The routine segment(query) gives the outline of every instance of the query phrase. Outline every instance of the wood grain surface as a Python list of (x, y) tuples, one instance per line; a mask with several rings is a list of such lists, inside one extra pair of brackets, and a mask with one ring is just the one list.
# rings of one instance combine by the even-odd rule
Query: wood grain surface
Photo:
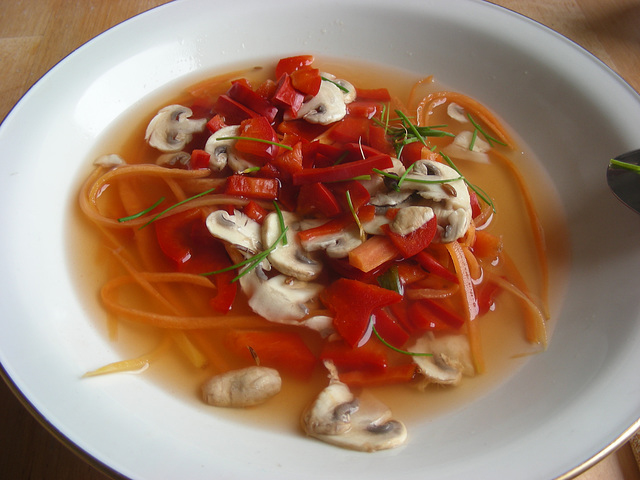
[[(4, 119), (13, 106), (30, 87), (52, 67), (75, 49), (107, 29), (135, 15), (167, 2), (155, 0), (0, 0), (0, 118)], [(634, 88), (640, 92), (640, 0), (499, 0), (492, 2), (529, 17), (555, 30), (582, 46), (614, 70)], [(13, 480), (65, 479), (70, 480), (103, 480), (111, 478), (104, 470), (91, 465), (76, 455), (35, 419), (5, 384), (0, 380), (0, 477)], [(579, 480), (639, 480), (640, 476), (629, 442), (578, 477)]]

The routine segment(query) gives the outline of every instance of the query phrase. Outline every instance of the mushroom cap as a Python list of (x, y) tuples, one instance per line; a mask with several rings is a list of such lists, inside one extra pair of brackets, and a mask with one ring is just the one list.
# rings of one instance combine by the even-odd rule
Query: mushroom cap
[(175, 104), (164, 107), (153, 118), (146, 129), (145, 138), (152, 147), (164, 152), (177, 152), (183, 149), (192, 139), (194, 133), (203, 131), (207, 121), (206, 119), (190, 119), (193, 113), (190, 108)]
[(208, 139), (203, 150), (210, 154), (209, 167), (215, 171), (220, 171), (227, 166), (236, 172), (240, 172), (254, 165), (243, 159), (235, 149), (236, 139), (220, 139), (227, 137), (238, 137), (240, 130), (240, 126), (236, 125), (221, 128), (212, 134)]
[(309, 313), (306, 303), (316, 297), (324, 287), (319, 284), (301, 281), (285, 275), (276, 275), (261, 283), (256, 287), (248, 302), (251, 309), (256, 313), (268, 320), (277, 323), (295, 323)]
[[(300, 229), (300, 218), (292, 212), (283, 211), (281, 213), (285, 226), (289, 227), (286, 233), (286, 245), (279, 243), (268, 256), (269, 260), (274, 268), (283, 274), (295, 277), (300, 280), (307, 281), (315, 279), (320, 273), (323, 267), (322, 263), (316, 259), (313, 254), (304, 250), (301, 245), (296, 232)], [(276, 212), (272, 212), (264, 218), (262, 226), (262, 240), (264, 245), (273, 245), (281, 234), (280, 215)]]
[(431, 331), (416, 340), (409, 350), (418, 353), (432, 353), (432, 356), (414, 356), (413, 360), (419, 368), (419, 373), (425, 378), (419, 388), (425, 388), (428, 384), (433, 383), (444, 385), (458, 385), (463, 375), (472, 376), (476, 373), (472, 360), (468, 338), (464, 335), (458, 335), (454, 334), (435, 336)]
[(212, 406), (240, 408), (258, 405), (265, 402), (280, 392), (281, 388), (281, 378), (278, 372), (271, 368), (259, 366), (253, 366), (238, 370), (234, 370), (212, 377), (203, 384), (201, 388), (204, 401)]
[(208, 215), (205, 224), (211, 235), (232, 245), (246, 254), (254, 254), (262, 249), (261, 232), (261, 225), (238, 210), (234, 210), (234, 214), (230, 214), (225, 210), (221, 209), (215, 211)]
[[(346, 113), (346, 104), (355, 100), (356, 92), (355, 87), (350, 83), (345, 80), (337, 79), (334, 75), (326, 73), (321, 73), (321, 76), (331, 81), (322, 80), (320, 89), (316, 95), (307, 101), (303, 103), (301, 107), (297, 113), (296, 118), (302, 118), (310, 123), (323, 125), (327, 125), (338, 121), (345, 117)], [(348, 91), (344, 92), (340, 87), (344, 88)]]

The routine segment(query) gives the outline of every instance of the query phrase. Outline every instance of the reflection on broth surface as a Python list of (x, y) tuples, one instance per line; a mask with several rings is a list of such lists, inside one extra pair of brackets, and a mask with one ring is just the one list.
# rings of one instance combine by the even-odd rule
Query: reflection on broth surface
[[(341, 447), (372, 451), (404, 443), (404, 427), (467, 404), (507, 379), (533, 354), (543, 353), (562, 292), (568, 256), (562, 212), (550, 182), (530, 151), (489, 109), (467, 96), (447, 90), (435, 80), (366, 64), (298, 56), (209, 78), (147, 100), (112, 130), (94, 150), (99, 161), (81, 187), (79, 207), (72, 219), (71, 247), (76, 253), (79, 284), (90, 310), (127, 360), (95, 370), (88, 375), (146, 369), (144, 375), (193, 402), (201, 398), (200, 387), (210, 377), (233, 371), (232, 382), (223, 381), (222, 395), (236, 403), (249, 394), (264, 398), (261, 405), (233, 410), (198, 403), (204, 414), (222, 414), (268, 427), (299, 431), (301, 419), (305, 433)], [(260, 385), (268, 368), (282, 377), (279, 394)], [(258, 365), (258, 380), (234, 373)], [(343, 396), (335, 405), (322, 403), (336, 392)], [(382, 413), (367, 414), (368, 405), (381, 403)]]

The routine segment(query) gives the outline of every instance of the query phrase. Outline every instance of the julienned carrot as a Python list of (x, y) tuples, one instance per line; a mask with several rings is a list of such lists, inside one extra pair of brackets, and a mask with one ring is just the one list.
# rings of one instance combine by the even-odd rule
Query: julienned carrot
[(363, 243), (349, 252), (349, 263), (353, 266), (364, 272), (368, 272), (383, 264), (396, 258), (400, 252), (387, 236), (374, 235), (369, 238)]
[(498, 137), (501, 141), (512, 147), (515, 145), (512, 137), (502, 125), (502, 122), (486, 107), (476, 100), (468, 96), (458, 92), (446, 91), (440, 91), (429, 94), (421, 100), (417, 109), (419, 125), (427, 125), (427, 120), (434, 107), (446, 101), (456, 103), (467, 110), (471, 115), (485, 123)]
[(495, 259), (499, 256), (503, 249), (503, 241), (501, 236), (494, 235), (482, 230), (477, 230), (475, 240), (472, 246), (472, 249), (476, 257), (488, 259)]

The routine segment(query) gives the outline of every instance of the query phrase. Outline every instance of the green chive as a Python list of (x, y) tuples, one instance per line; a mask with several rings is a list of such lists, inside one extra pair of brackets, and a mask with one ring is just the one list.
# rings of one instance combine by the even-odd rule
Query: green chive
[[(286, 227), (285, 224), (284, 217), (280, 208), (277, 202), (274, 199), (273, 203), (276, 212), (278, 216), (279, 223), (281, 232), (284, 232)], [(283, 245), (287, 245), (287, 241), (286, 234), (283, 238), (282, 243)]]
[(322, 81), (326, 81), (333, 84), (337, 87), (343, 92), (345, 93), (349, 93), (349, 90), (345, 87), (334, 81), (328, 78), (321, 76)]
[(208, 194), (214, 191), (216, 187), (214, 187), (184, 200), (173, 205), (169, 207), (163, 211), (159, 213), (152, 218), (146, 223), (139, 228), (140, 230), (144, 228), (155, 221), (163, 215), (171, 210), (188, 202)]
[(448, 156), (442, 152), (438, 152), (445, 160), (449, 165), (452, 168), (458, 173), (465, 182), (469, 188), (473, 190), (481, 199), (491, 207), (493, 212), (496, 212), (495, 206), (489, 195), (480, 188), (471, 183), (466, 179)]
[(469, 146), (469, 150), (472, 151), (475, 145), (475, 143), (477, 139), (478, 130), (479, 129), (475, 128)]
[(347, 204), (359, 230), (361, 240), (364, 242), (366, 238), (366, 234), (363, 227), (361, 222), (353, 205), (349, 189), (346, 193)]
[(290, 151), (294, 149), (291, 146), (263, 139), (251, 137), (235, 136), (229, 136), (225, 137), (220, 137), (216, 140), (246, 140), (258, 142), (276, 146), (283, 148)]
[(119, 222), (124, 222), (136, 219), (150, 212), (162, 203), (165, 199), (165, 197), (161, 197), (159, 200), (149, 207), (137, 213), (130, 216), (124, 217), (118, 219)]
[(381, 342), (388, 347), (397, 352), (403, 354), (413, 356), (433, 356), (433, 353), (423, 353), (411, 352), (404, 350), (398, 348), (390, 344), (380, 336), (375, 327), (376, 326), (372, 326), (372, 331)]
[(628, 170), (640, 174), (640, 166), (626, 162), (621, 161), (616, 159), (611, 159), (609, 163), (609, 165), (614, 167)]
[(468, 117), (472, 124), (486, 139), (491, 146), (493, 146), (493, 142), (497, 143), (503, 146), (507, 146), (507, 144), (499, 140), (485, 132), (482, 128), (473, 118), (470, 113), (467, 113), (467, 117)]

